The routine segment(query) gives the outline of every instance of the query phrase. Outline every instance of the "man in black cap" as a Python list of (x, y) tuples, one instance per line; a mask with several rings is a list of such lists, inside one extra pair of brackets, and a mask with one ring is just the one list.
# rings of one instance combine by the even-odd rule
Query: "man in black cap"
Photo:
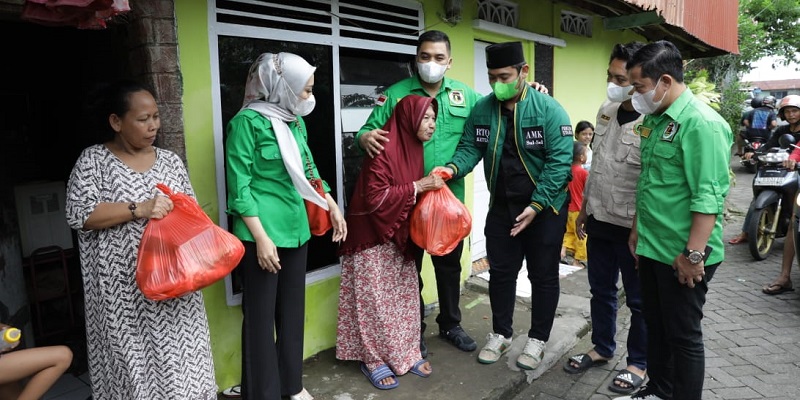
[(475, 105), (465, 125), (463, 135), (451, 160), (443, 168), (453, 173), (453, 179), (458, 179), (468, 174), (482, 160), (491, 198), (485, 228), (490, 277), (489, 292), (493, 318), (493, 332), (487, 336), (487, 343), (478, 356), (478, 361), (485, 364), (495, 363), (511, 346), (513, 315), (516, 292), (516, 279), (525, 259), (532, 288), (531, 325), (523, 352), (516, 361), (518, 367), (529, 370), (536, 368), (541, 362), (553, 323), (559, 296), (559, 269), (560, 251), (567, 220), (568, 200), (567, 184), (571, 177), (573, 133), (568, 115), (558, 102), (549, 96), (531, 89), (526, 82), (529, 70), (520, 41), (487, 46), (486, 53), (489, 81), (494, 94), (482, 97)]
[[(452, 66), (451, 46), (448, 35), (441, 31), (431, 30), (420, 35), (417, 45), (416, 74), (393, 84), (382, 93), (368, 119), (356, 135), (358, 145), (368, 156), (373, 157), (382, 151), (388, 132), (381, 129), (389, 118), (398, 102), (404, 97), (410, 94), (433, 97), (438, 100), (437, 132), (430, 141), (425, 142), (424, 149), (425, 170), (427, 171), (451, 158), (463, 132), (463, 126), (470, 112), (480, 95), (467, 85), (444, 75)], [(461, 262), (463, 241), (451, 253), (441, 256), (431, 256), (436, 280), (439, 308), (439, 314), (436, 318), (440, 336), (461, 350), (471, 352), (477, 348), (477, 344), (461, 326), (461, 312), (459, 306), (462, 267)], [(465, 179), (451, 179), (447, 185), (462, 203), (465, 197)], [(424, 338), (427, 326), (425, 322), (425, 305), (421, 297), (421, 330), (420, 349), (423, 357), (427, 357), (427, 346)], [(422, 272), (424, 251), (411, 243), (415, 253), (417, 270)], [(533, 89), (547, 93), (547, 88), (533, 81)], [(420, 277), (419, 286), (422, 292), (424, 282)]]

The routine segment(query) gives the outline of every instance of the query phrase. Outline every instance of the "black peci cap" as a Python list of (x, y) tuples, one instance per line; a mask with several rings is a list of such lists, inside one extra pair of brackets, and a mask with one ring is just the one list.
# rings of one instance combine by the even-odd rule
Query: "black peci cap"
[(521, 42), (507, 42), (503, 43), (497, 43), (486, 47), (485, 51), (487, 68), (491, 69), (498, 68), (502, 68), (516, 65), (525, 62), (522, 46)]

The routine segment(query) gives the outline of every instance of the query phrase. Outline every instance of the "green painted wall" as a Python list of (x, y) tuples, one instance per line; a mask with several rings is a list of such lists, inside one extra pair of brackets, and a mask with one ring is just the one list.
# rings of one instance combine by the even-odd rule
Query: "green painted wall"
[[(204, 210), (214, 221), (218, 222), (219, 205), (217, 199), (212, 110), (211, 74), (208, 35), (208, 23), (207, 6), (199, 5), (196, 0), (175, 0), (175, 7), (179, 47), (179, 61), (183, 78), (183, 99), (187, 160), (190, 177), (198, 199)], [(222, 389), (239, 382), (241, 363), (241, 323), (242, 319), (240, 307), (228, 307), (226, 303), (224, 283), (221, 281), (203, 290), (211, 333), (211, 340), (218, 386)]]
[[(593, 32), (591, 38), (563, 33), (559, 30), (555, 36), (567, 40), (567, 47), (555, 49), (554, 87), (555, 91), (555, 98), (559, 101), (569, 114), (573, 127), (581, 120), (587, 120), (594, 125), (598, 108), (606, 98), (606, 74), (610, 53), (614, 45), (618, 43), (625, 43), (636, 40), (641, 41), (645, 39), (629, 30), (619, 31), (604, 31), (602, 18), (595, 17), (593, 23)], [(553, 19), (558, 20), (562, 9), (557, 7), (553, 12)], [(586, 13), (576, 9), (564, 8), (577, 13)]]
[[(217, 201), (213, 131), (210, 56), (209, 52), (207, 7), (198, 5), (196, 0), (175, 0), (180, 64), (183, 77), (184, 120), (189, 173), (200, 204), (213, 220), (218, 220), (219, 205)], [(569, 45), (565, 48), (556, 48), (553, 90), (558, 100), (567, 110), (574, 124), (582, 118), (593, 122), (597, 109), (605, 97), (605, 72), (610, 50), (614, 43), (630, 41), (638, 37), (628, 32), (604, 32), (601, 19), (595, 18), (594, 37), (590, 39), (560, 33), (559, 28), (560, 8), (549, 0), (539, 0), (521, 5), (520, 28), (545, 35), (563, 38)], [(209, 320), (217, 383), (221, 389), (238, 383), (240, 378), (241, 308), (226, 306), (224, 284), (220, 282), (204, 290), (206, 306)], [(465, 7), (461, 22), (452, 27), (437, 16), (442, 12), (442, 0), (422, 0), (425, 15), (424, 28), (442, 30), (450, 36), (452, 44), (453, 66), (447, 76), (471, 84), (475, 74), (485, 74), (485, 70), (473, 71), (474, 41), (499, 42), (517, 39), (501, 35), (473, 30), (471, 23), (477, 13), (475, 4)], [(306, 296), (306, 326), (304, 355), (308, 357), (335, 345), (339, 277), (333, 277), (308, 285)], [(426, 303), (435, 302), (436, 296), (432, 266), (427, 258), (423, 274), (426, 284), (423, 294)], [(525, 43), (526, 57), (533, 61), (534, 49), (533, 43)], [(462, 263), (469, 266), (469, 247), (465, 246)], [(467, 181), (467, 191), (473, 189), (471, 176)], [(469, 268), (465, 268), (462, 278), (468, 277)], [(472, 208), (470, 197), (467, 205)]]

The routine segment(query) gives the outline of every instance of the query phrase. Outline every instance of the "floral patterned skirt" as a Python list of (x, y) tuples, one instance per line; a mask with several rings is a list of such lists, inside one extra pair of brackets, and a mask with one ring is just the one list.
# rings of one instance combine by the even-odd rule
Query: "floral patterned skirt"
[(420, 313), (418, 279), (414, 260), (405, 260), (395, 243), (389, 242), (343, 257), (341, 284), (339, 298), (336, 357), (342, 360), (355, 360), (364, 362), (371, 371), (385, 363), (398, 375), (404, 374), (422, 357), (419, 349), (420, 333)]

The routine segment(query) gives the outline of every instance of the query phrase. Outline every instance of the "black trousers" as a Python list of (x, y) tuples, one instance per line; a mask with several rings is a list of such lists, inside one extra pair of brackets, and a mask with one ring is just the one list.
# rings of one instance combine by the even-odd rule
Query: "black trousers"
[[(461, 320), (461, 314), (459, 306), (461, 270), (461, 256), (463, 248), (463, 240), (452, 252), (443, 256), (435, 256), (431, 255), (436, 281), (439, 306), (439, 314), (436, 319), (439, 329), (446, 331), (460, 324)], [(420, 274), (425, 251), (409, 240), (414, 252), (416, 266), (419, 278), (420, 301), (421, 330), (424, 335), (427, 326), (424, 321), (425, 305), (421, 295), (423, 288), (423, 280)]]
[(541, 211), (527, 228), (514, 237), (509, 235), (517, 217), (527, 205), (511, 205), (503, 203), (494, 203), (487, 216), (485, 231), (490, 278), (489, 283), (489, 294), (491, 306), (494, 332), (509, 338), (513, 336), (513, 316), (516, 297), (516, 282), (524, 258), (527, 266), (527, 275), (532, 287), (531, 304), (531, 324), (527, 337), (544, 341), (548, 341), (560, 295), (559, 274), (560, 252), (567, 222), (568, 204), (567, 199), (557, 214), (550, 208)]
[(302, 378), (305, 302), (305, 281), (307, 258), (307, 244), (297, 248), (278, 248), (281, 268), (276, 274), (259, 268), (255, 242), (244, 241), (245, 254), (238, 268), (242, 271), (243, 294), (242, 310), (244, 315), (242, 330), (242, 398), (249, 400), (280, 400), (281, 396), (287, 396), (299, 393), (303, 389)]
[(709, 283), (720, 263), (706, 266), (704, 279), (693, 288), (680, 284), (671, 265), (662, 263), (649, 258), (639, 256), (639, 267), (643, 304), (643, 314), (647, 328), (647, 373), (649, 377), (648, 387), (653, 388), (658, 396), (665, 399), (686, 400), (701, 400), (704, 381), (705, 365), (704, 345), (701, 321)]

